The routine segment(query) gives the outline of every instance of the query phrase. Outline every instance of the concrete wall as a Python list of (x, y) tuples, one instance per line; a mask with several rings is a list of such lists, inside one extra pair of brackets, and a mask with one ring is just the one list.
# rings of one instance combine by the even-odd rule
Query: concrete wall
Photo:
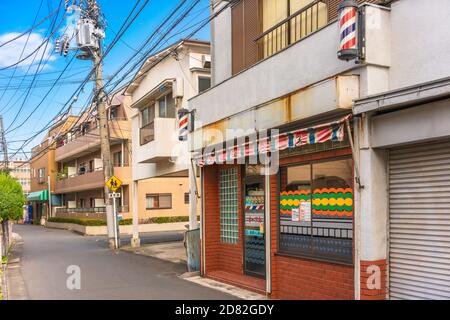
[[(226, 8), (221, 14), (211, 21), (211, 39), (214, 44), (211, 48), (211, 55), (213, 68), (212, 69), (212, 84), (213, 86), (231, 77), (232, 73), (232, 49), (231, 14), (231, 8)], [(225, 1), (215, 0), (213, 3), (213, 12), (217, 12), (228, 3)]]
[[(173, 216), (187, 216), (189, 211), (189, 205), (184, 203), (184, 194), (189, 192), (188, 178), (154, 178), (138, 181), (138, 212), (140, 220), (154, 217)], [(152, 209), (150, 210), (146, 209), (146, 194), (172, 194), (172, 208), (168, 209)]]
[[(337, 59), (337, 51), (339, 43), (338, 23), (334, 22), (278, 53), (258, 63), (252, 67), (230, 78), (231, 69), (227, 59), (216, 58), (214, 68), (215, 82), (216, 86), (189, 101), (190, 108), (197, 110), (199, 118), (204, 126), (284, 96), (340, 74), (355, 74), (386, 71), (382, 69), (375, 69), (365, 70), (367, 66), (374, 66), (387, 68), (390, 64), (389, 54), (368, 54), (363, 65), (355, 65), (354, 61), (347, 62)], [(366, 22), (367, 36), (367, 47), (389, 50), (389, 39), (386, 35), (390, 29), (389, 18), (389, 12), (385, 9), (368, 5), (371, 19)], [(225, 25), (214, 31), (216, 41), (213, 47), (229, 45), (227, 38), (223, 41), (219, 32), (224, 32)], [(368, 85), (360, 87), (360, 97), (368, 94)], [(217, 79), (226, 79), (218, 83)], [(226, 13), (220, 14), (226, 16)]]
[(391, 20), (391, 41), (391, 57), (392, 65), (390, 69), (390, 89), (395, 89), (449, 76), (450, 67), (450, 1), (446, 0), (400, 0), (392, 3)]
[[(46, 222), (46, 227), (50, 228), (67, 230), (71, 230), (84, 235), (89, 236), (96, 236), (107, 235), (107, 226), (84, 226), (76, 224), (64, 223)], [(179, 223), (156, 224), (147, 224), (139, 225), (139, 232), (144, 232), (142, 233), (151, 232), (178, 231), (182, 231), (186, 230), (184, 222), (177, 222)], [(119, 226), (120, 234), (124, 234), (128, 235), (132, 234), (132, 225), (125, 225), (123, 226)]]

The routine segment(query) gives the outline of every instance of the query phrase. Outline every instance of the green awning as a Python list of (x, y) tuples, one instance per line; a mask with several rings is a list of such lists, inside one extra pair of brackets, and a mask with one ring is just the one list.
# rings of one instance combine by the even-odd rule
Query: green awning
[(43, 191), (33, 192), (32, 192), (28, 195), (27, 200), (30, 201), (48, 201), (48, 190), (41, 190)]

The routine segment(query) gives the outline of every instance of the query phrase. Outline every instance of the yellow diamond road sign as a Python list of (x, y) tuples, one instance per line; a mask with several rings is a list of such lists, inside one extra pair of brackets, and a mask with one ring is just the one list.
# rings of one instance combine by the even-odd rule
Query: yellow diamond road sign
[(106, 182), (106, 186), (113, 192), (117, 191), (121, 186), (122, 185), (122, 181), (117, 178), (118, 177), (113, 176)]

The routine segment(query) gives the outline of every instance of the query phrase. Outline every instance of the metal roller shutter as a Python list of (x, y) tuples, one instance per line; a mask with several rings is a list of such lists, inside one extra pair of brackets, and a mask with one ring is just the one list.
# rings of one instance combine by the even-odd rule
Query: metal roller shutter
[(450, 141), (439, 143), (431, 143), (391, 150), (389, 158), (389, 188), (390, 200), (389, 281), (391, 299), (450, 299)]

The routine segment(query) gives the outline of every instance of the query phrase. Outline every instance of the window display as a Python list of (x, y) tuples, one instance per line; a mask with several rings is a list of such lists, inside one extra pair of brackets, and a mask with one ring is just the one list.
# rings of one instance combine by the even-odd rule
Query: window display
[(353, 166), (351, 158), (324, 162), (319, 162), (281, 168), (280, 208), (280, 226), (279, 247), (281, 252), (304, 255), (312, 257), (348, 263), (352, 263), (353, 211)]

